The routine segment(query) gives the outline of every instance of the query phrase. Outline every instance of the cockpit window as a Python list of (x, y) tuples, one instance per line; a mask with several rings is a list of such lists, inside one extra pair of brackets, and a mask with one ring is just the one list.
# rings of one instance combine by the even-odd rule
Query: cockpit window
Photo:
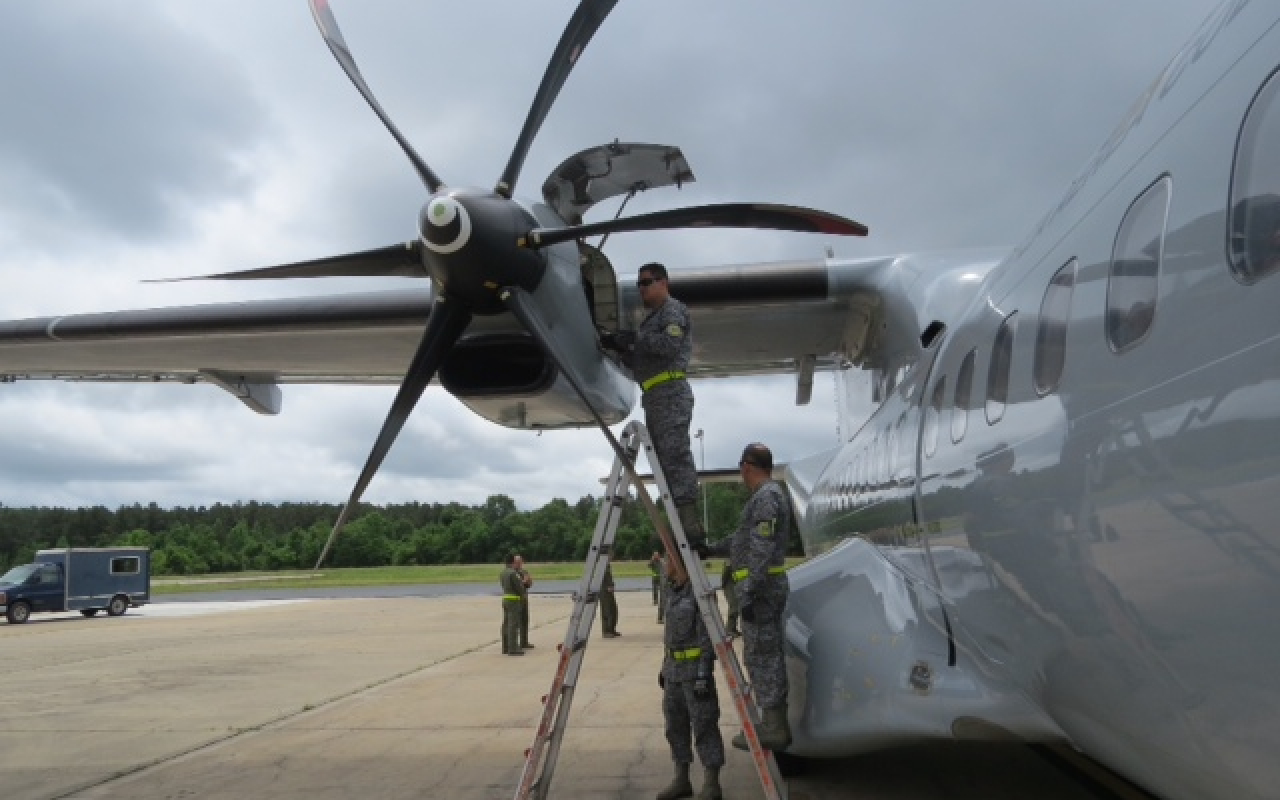
[(1125, 215), (1116, 238), (1108, 281), (1106, 326), (1108, 342), (1116, 353), (1124, 352), (1139, 343), (1149, 332), (1155, 316), (1159, 274), (1163, 253), (1165, 229), (1171, 189), (1171, 179), (1165, 175), (1140, 195)]
[(1280, 268), (1280, 102), (1276, 99), (1280, 91), (1280, 73), (1273, 73), (1259, 91), (1248, 111), (1238, 140), (1231, 186), (1228, 232), (1228, 257), (1233, 271), (1244, 283), (1252, 283)]

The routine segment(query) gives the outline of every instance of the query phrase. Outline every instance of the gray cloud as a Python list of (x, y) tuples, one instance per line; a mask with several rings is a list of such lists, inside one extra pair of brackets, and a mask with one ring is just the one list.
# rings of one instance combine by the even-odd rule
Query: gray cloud
[(267, 130), (267, 118), (236, 63), (209, 43), (174, 26), (157, 6), (133, 4), (127, 9), (85, 2), (60, 4), (12, 3), (0, 7), (0, 96), (6, 97), (6, 123), (0, 127), (0, 201), (22, 220), (66, 231), (88, 226), (97, 232), (126, 237), (149, 237), (173, 232), (183, 226), (188, 209), (245, 190), (252, 180), (236, 157), (258, 144)]

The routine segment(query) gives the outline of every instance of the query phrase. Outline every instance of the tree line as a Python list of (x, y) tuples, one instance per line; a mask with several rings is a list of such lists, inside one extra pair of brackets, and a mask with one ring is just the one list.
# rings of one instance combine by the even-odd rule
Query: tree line
[[(70, 509), (8, 507), (0, 504), (0, 566), (29, 563), (38, 549), (73, 547), (143, 546), (151, 549), (154, 575), (184, 575), (223, 572), (312, 569), (342, 506), (322, 503), (262, 503), (252, 502), (162, 509), (157, 504)], [(492, 495), (482, 505), (406, 503), (377, 506), (365, 503), (336, 539), (326, 563), (334, 567), (499, 563), (507, 553), (518, 552), (531, 562), (584, 560), (598, 518), (601, 499), (588, 495), (571, 504), (557, 497), (537, 510), (523, 511), (506, 495)], [(645, 559), (659, 544), (643, 508), (637, 501), (624, 504), (615, 544), (615, 557), (624, 560)], [(713, 537), (731, 532), (749, 492), (740, 483), (706, 485), (706, 511)]]

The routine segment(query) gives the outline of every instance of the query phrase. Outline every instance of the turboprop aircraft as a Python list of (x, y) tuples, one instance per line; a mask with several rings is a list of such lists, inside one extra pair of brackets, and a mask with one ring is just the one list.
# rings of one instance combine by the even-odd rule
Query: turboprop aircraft
[[(782, 469), (810, 560), (790, 573), (792, 592), (786, 621), (794, 756), (840, 756), (924, 739), (1007, 739), (1064, 744), (1161, 798), (1274, 798), (1280, 775), (1273, 753), (1280, 744), (1280, 645), (1271, 643), (1280, 595), (1278, 415), (1280, 268), (1280, 7), (1257, 0), (1229, 0), (1213, 13), (1144, 94), (1040, 223), (1010, 250), (711, 267), (681, 272), (676, 291), (695, 316), (697, 376), (794, 373), (803, 400), (818, 369), (840, 374), (850, 406), (867, 386), (876, 408), (864, 425), (846, 426), (840, 446)], [(482, 417), (515, 428), (603, 427), (623, 419), (635, 403), (635, 389), (598, 345), (596, 329), (634, 326), (642, 312), (634, 291), (601, 251), (579, 242), (589, 234), (712, 224), (858, 234), (857, 223), (806, 209), (752, 205), (704, 207), (587, 224), (581, 219), (601, 200), (693, 179), (677, 147), (614, 141), (569, 157), (543, 185), (541, 203), (511, 200), (525, 152), (565, 78), (613, 2), (582, 2), (559, 46), (497, 188), (455, 192), (419, 157), (375, 101), (324, 2), (314, 1), (315, 18), (334, 55), (407, 156), (429, 193), (417, 239), (367, 252), (208, 277), (233, 281), (399, 274), (427, 278), (417, 290), (38, 318), (0, 323), (0, 377), (213, 382), (264, 414), (279, 410), (280, 383), (395, 382), (403, 386), (350, 500), (354, 504), (422, 390), (435, 381)]]

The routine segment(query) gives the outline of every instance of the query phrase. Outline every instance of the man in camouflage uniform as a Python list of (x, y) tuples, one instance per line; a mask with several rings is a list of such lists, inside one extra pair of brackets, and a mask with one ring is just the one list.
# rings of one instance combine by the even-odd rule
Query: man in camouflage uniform
[(617, 352), (643, 390), (642, 405), (656, 454), (679, 514), (679, 520), (691, 545), (706, 540), (697, 508), (698, 494), (697, 471), (691, 449), (689, 432), (695, 399), (685, 376), (692, 352), (692, 333), (690, 316), (684, 304), (670, 295), (667, 270), (661, 263), (649, 263), (639, 269), (637, 283), (644, 306), (649, 312), (636, 331), (619, 331), (601, 335), (601, 345)]
[(526, 597), (527, 591), (514, 566), (515, 555), (508, 554), (504, 562), (505, 566), (500, 575), (500, 585), (502, 592), (503, 621), (501, 633), (503, 653), (507, 655), (520, 656), (524, 655), (519, 639), (521, 609)]
[(606, 638), (615, 638), (620, 636), (617, 627), (619, 613), (615, 593), (615, 584), (610, 565), (606, 565), (599, 595), (599, 603), (602, 626), (602, 635)]
[[(743, 509), (736, 531), (724, 539), (702, 548), (704, 554), (728, 555), (732, 569), (731, 575), (739, 609), (744, 647), (744, 660), (763, 719), (759, 732), (760, 744), (767, 749), (782, 750), (790, 744), (791, 735), (787, 718), (787, 699), (788, 685), (783, 648), (783, 612), (790, 592), (784, 565), (791, 520), (790, 506), (783, 490), (771, 477), (773, 465), (772, 454), (766, 446), (756, 443), (745, 447), (739, 464), (742, 481), (753, 492)], [(745, 738), (740, 732), (733, 740), (735, 747), (747, 749)]]
[(532, 586), (533, 581), (529, 572), (525, 567), (522, 556), (518, 554), (514, 556), (513, 567), (517, 573), (526, 592), (522, 598), (519, 631), (519, 641), (521, 649), (527, 649), (535, 647), (529, 641), (529, 602), (527, 590)]
[(728, 635), (735, 637), (742, 636), (738, 626), (739, 618), (739, 607), (733, 581), (733, 570), (731, 560), (725, 559), (721, 577), (721, 585), (728, 607), (726, 631)]
[(704, 780), (698, 800), (719, 800), (722, 796), (718, 773), (725, 762), (724, 744), (718, 725), (720, 713), (713, 671), (715, 657), (711, 639), (702, 620), (696, 600), (688, 581), (678, 584), (668, 571), (668, 586), (665, 599), (664, 659), (659, 676), (659, 685), (663, 690), (663, 711), (666, 737), (671, 749), (675, 773), (672, 783), (657, 795), (658, 800), (673, 800), (694, 795), (689, 775), (693, 754), (692, 744), (696, 744), (698, 757), (704, 768)]
[[(656, 551), (652, 554), (649, 564), (649, 568), (651, 572), (651, 577), (652, 599), (653, 605), (658, 606), (660, 598), (660, 588), (664, 566), (660, 553)], [(659, 614), (659, 623), (662, 619), (662, 614), (660, 609)]]

